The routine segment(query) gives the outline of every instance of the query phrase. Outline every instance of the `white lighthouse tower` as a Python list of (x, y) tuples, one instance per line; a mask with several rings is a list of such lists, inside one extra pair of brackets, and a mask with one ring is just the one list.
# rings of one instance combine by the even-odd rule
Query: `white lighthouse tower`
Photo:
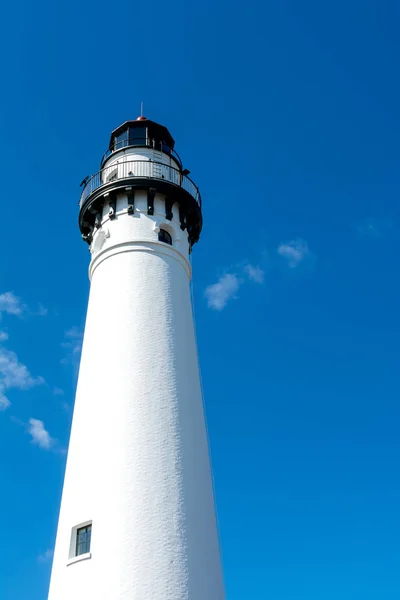
[(174, 140), (166, 128), (144, 117), (120, 125), (112, 134), (109, 147), (101, 162), (101, 171), (85, 181), (80, 203), (79, 225), (84, 239), (90, 245), (91, 259), (89, 271), (91, 287), (50, 587), (49, 600), (220, 600), (224, 598), (207, 439), (204, 417), (190, 291), (191, 269), (189, 255), (200, 234), (202, 226), (201, 197), (174, 149)]

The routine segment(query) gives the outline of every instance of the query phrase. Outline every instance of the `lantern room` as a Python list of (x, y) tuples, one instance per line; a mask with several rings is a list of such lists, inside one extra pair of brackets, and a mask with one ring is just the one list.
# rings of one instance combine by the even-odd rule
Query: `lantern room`
[(141, 115), (137, 120), (127, 121), (114, 130), (111, 134), (108, 150), (102, 158), (101, 166), (103, 166), (105, 161), (113, 154), (128, 147), (150, 148), (168, 155), (172, 157), (181, 168), (181, 161), (174, 149), (175, 141), (166, 127), (148, 119)]

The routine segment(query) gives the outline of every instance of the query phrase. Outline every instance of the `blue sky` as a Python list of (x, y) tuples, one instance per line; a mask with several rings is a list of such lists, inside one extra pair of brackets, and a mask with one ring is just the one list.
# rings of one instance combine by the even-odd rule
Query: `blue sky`
[(177, 141), (177, 149), (202, 191), (205, 223), (202, 237), (193, 254), (195, 311), (215, 479), (227, 599), (270, 598), (277, 600), (394, 600), (399, 598), (400, 412), (399, 166), (400, 162), (399, 3), (365, 0), (327, 2), (286, 0), (266, 3), (217, 1), (138, 4), (81, 1), (29, 3), (25, 0), (2, 7), (2, 93), (0, 102), (2, 227), (0, 241), (0, 408), (0, 600), (46, 600), (88, 291), (88, 252), (76, 226), (80, 182), (87, 174), (96, 172), (111, 130), (127, 119), (136, 118), (142, 100), (148, 117), (167, 125)]

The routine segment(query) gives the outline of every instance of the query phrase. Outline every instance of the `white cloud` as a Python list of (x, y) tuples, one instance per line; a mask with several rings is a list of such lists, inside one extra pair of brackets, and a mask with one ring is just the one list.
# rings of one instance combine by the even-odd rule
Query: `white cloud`
[(39, 563), (45, 563), (49, 562), (52, 558), (54, 553), (54, 551), (51, 547), (51, 549), (47, 549), (46, 551), (39, 555), (37, 559)]
[(43, 317), (48, 315), (48, 309), (45, 307), (40, 303), (39, 302), (38, 308), (35, 314), (38, 316), (43, 316)]
[(278, 247), (277, 251), (282, 257), (286, 259), (288, 264), (289, 268), (296, 268), (303, 262), (307, 259), (311, 257), (311, 253), (309, 249), (306, 241), (299, 238), (282, 244)]
[(66, 341), (62, 342), (61, 346), (68, 351), (67, 352), (66, 356), (61, 360), (61, 364), (73, 364), (76, 369), (78, 368), (80, 356), (82, 348), (83, 338), (83, 334), (82, 330), (75, 326), (65, 332)]
[(76, 326), (74, 326), (65, 332), (65, 337), (68, 338), (72, 339), (81, 338), (82, 336), (82, 331)]
[(60, 389), (62, 388), (54, 387), (53, 391), (53, 395), (58, 396), (63, 396), (64, 394), (64, 390)]
[(6, 397), (2, 391), (0, 391), (0, 411), (6, 410), (10, 405), (10, 402), (7, 397)]
[(4, 386), (8, 388), (28, 389), (38, 384), (44, 383), (42, 378), (33, 378), (28, 369), (24, 364), (20, 363), (15, 353), (4, 348), (0, 348), (0, 377)]
[(23, 303), (22, 299), (15, 295), (11, 290), (0, 295), (0, 315), (4, 313), (15, 316), (20, 316), (27, 313), (33, 316), (45, 316), (48, 314), (48, 310), (39, 302), (37, 310), (29, 310), (27, 306)]
[(40, 385), (44, 383), (44, 379), (41, 377), (33, 377), (26, 366), (23, 363), (19, 362), (17, 355), (13, 352), (6, 349), (0, 346), (0, 410), (3, 410), (8, 407), (10, 403), (4, 392), (8, 389), (12, 389), (27, 390), (37, 385)]
[(265, 273), (259, 266), (255, 266), (250, 264), (246, 264), (248, 265), (245, 265), (244, 270), (246, 274), (250, 281), (261, 284), (264, 283)]
[(26, 310), (26, 306), (22, 302), (20, 298), (14, 295), (14, 293), (9, 291), (4, 293), (0, 295), (0, 313), (6, 313), (12, 315), (19, 316)]
[[(58, 440), (52, 437), (45, 427), (43, 421), (31, 417), (27, 423), (12, 415), (9, 419), (31, 436), (31, 443), (38, 446), (43, 449), (64, 455), (66, 452), (64, 448), (60, 447)], [(45, 560), (46, 553), (40, 556)]]
[(221, 277), (218, 282), (207, 287), (204, 294), (207, 300), (208, 306), (211, 309), (220, 311), (225, 307), (230, 299), (235, 298), (241, 283), (236, 275), (227, 273)]
[(232, 272), (222, 275), (216, 283), (208, 286), (205, 290), (204, 295), (207, 300), (208, 307), (214, 310), (220, 311), (224, 309), (229, 301), (236, 298), (239, 289), (247, 280), (259, 284), (264, 284), (265, 272), (260, 266), (256, 266), (249, 263), (239, 263), (235, 269), (236, 273)]
[[(9, 389), (27, 390), (37, 385), (45, 383), (42, 377), (33, 377), (26, 366), (20, 362), (16, 354), (0, 345), (0, 411), (5, 409), (11, 404), (5, 392)], [(0, 295), (0, 317), (4, 314), (16, 316), (20, 316), (28, 310), (23, 301), (12, 292), (8, 291)], [(0, 343), (8, 340), (8, 334), (4, 331), (0, 331)], [(44, 309), (40, 304), (40, 313), (43, 314)]]
[(43, 421), (37, 419), (31, 418), (29, 421), (28, 431), (32, 438), (32, 443), (39, 446), (40, 448), (48, 450), (52, 447), (54, 441), (51, 437), (48, 431), (45, 429)]

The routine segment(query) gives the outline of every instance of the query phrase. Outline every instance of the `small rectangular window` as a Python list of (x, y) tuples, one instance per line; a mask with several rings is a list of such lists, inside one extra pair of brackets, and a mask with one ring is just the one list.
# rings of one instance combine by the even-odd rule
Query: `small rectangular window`
[(90, 524), (88, 525), (77, 529), (76, 534), (76, 551), (74, 555), (79, 556), (90, 552), (91, 536), (92, 525)]

